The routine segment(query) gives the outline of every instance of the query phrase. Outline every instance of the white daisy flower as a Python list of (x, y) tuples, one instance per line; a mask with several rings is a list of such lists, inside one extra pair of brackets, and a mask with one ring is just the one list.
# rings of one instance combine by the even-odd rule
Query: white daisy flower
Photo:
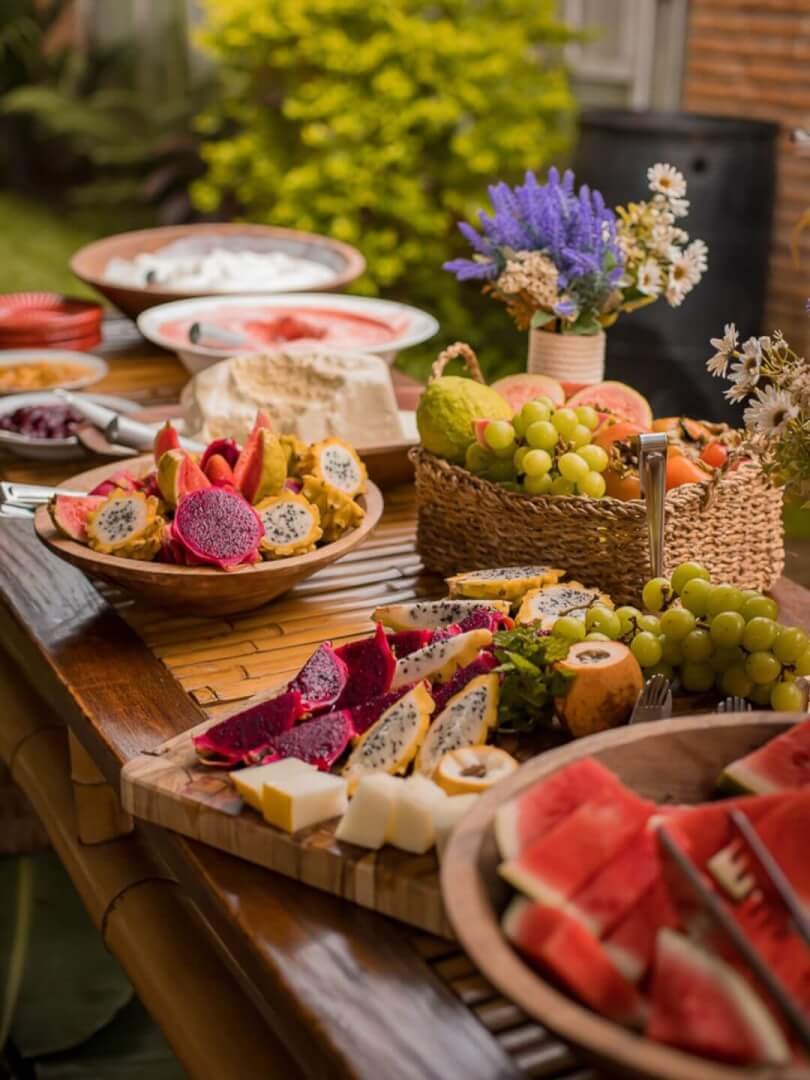
[(675, 218), (682, 218), (687, 216), (690, 208), (690, 201), (684, 198), (672, 198), (670, 201), (670, 207)]
[(650, 235), (650, 246), (653, 252), (668, 259), (674, 242), (674, 231), (671, 225), (663, 224), (656, 224), (652, 229)]
[(707, 369), (714, 377), (725, 377), (727, 371), (730, 358), (736, 349), (738, 342), (738, 332), (735, 325), (731, 323), (724, 326), (724, 334), (722, 338), (710, 338), (710, 345), (715, 349), (715, 353), (707, 363)]
[(647, 258), (638, 268), (637, 287), (642, 294), (652, 297), (659, 297), (663, 287), (663, 278), (661, 268), (658, 262), (652, 258)]
[(723, 392), (725, 397), (730, 403), (740, 403), (750, 396), (754, 389), (753, 386), (749, 385), (745, 380), (735, 382)]
[(787, 390), (778, 390), (770, 385), (763, 389), (759, 387), (756, 391), (756, 400), (751, 402), (744, 412), (744, 420), (747, 427), (764, 436), (774, 435), (782, 431), (789, 421), (798, 416), (798, 409)]
[(687, 187), (683, 174), (670, 164), (658, 163), (648, 169), (647, 173), (650, 190), (658, 192), (670, 198), (681, 198), (685, 195)]
[(696, 239), (689, 244), (685, 250), (685, 254), (700, 275), (704, 274), (708, 268), (708, 247), (706, 243), (700, 239)]

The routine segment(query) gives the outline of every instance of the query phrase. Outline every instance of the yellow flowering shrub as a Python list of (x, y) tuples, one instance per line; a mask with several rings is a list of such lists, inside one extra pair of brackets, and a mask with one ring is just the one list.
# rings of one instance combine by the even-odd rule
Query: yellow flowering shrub
[(573, 125), (573, 100), (557, 48), (570, 38), (555, 18), (555, 0), (228, 0), (205, 0), (206, 20), (200, 39), (217, 63), (222, 85), (213, 105), (198, 120), (207, 172), (193, 187), (193, 199), (201, 212), (228, 210), (249, 220), (321, 232), (358, 246), (368, 261), (368, 271), (354, 291), (399, 299), (425, 307), (441, 320), (443, 341), (465, 338), (481, 351), (489, 371), (525, 364), (525, 341), (491, 305), (457, 283), (440, 265), (465, 247), (454, 225), (487, 204), (486, 183), (494, 176), (516, 182), (527, 168), (539, 169), (567, 148)]

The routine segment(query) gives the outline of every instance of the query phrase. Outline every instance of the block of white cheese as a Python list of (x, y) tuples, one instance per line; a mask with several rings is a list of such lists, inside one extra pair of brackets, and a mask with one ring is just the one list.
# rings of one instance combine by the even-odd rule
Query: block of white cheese
[(471, 810), (480, 796), (476, 793), (450, 796), (443, 800), (437, 800), (434, 806), (434, 819), (435, 841), (438, 857), (442, 858), (451, 833), (460, 820)]
[(265, 784), (304, 772), (317, 772), (314, 766), (295, 758), (286, 758), (263, 765), (255, 766), (232, 772), (229, 775), (238, 793), (245, 802), (262, 813), (262, 791)]
[(343, 815), (347, 808), (347, 784), (343, 778), (314, 770), (310, 772), (300, 772), (265, 783), (262, 792), (262, 813), (268, 823), (290, 833), (294, 833), (300, 830)]
[(389, 843), (402, 850), (416, 854), (423, 854), (433, 846), (435, 837), (434, 818), (436, 803), (447, 799), (446, 793), (434, 783), (423, 776), (415, 775), (400, 783), (397, 794), (386, 837)]
[(406, 781), (385, 773), (376, 773), (362, 777), (347, 810), (336, 831), (338, 840), (377, 851), (384, 845), (399, 790)]
[(181, 394), (186, 432), (203, 443), (225, 436), (244, 444), (252, 428), (258, 408), (266, 409), (276, 433), (295, 435), (306, 442), (315, 442), (336, 435), (358, 447), (377, 446), (406, 439), (387, 364), (375, 355), (303, 344), (272, 353), (238, 355), (214, 365), (195, 375)]

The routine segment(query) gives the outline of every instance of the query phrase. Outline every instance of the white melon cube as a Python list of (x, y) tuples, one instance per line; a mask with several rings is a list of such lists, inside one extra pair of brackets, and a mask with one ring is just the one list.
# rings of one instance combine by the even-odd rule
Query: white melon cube
[(393, 846), (415, 854), (423, 854), (433, 846), (435, 837), (434, 820), (435, 804), (448, 798), (446, 793), (434, 783), (423, 776), (415, 775), (404, 781), (399, 787), (386, 838)]
[(238, 793), (245, 802), (262, 813), (262, 790), (265, 783), (270, 783), (288, 776), (315, 771), (315, 767), (297, 758), (286, 758), (263, 765), (259, 765), (228, 773)]
[(454, 827), (472, 808), (479, 797), (478, 793), (470, 793), (461, 795), (451, 796), (442, 801), (437, 801), (434, 807), (434, 818), (435, 840), (438, 857), (442, 858), (450, 835)]
[(347, 810), (336, 831), (337, 840), (374, 850), (380, 849), (384, 843), (400, 788), (405, 784), (404, 780), (385, 773), (375, 773), (362, 777)]
[(347, 807), (347, 784), (343, 778), (314, 770), (310, 772), (299, 772), (263, 785), (262, 794), (262, 810), (265, 820), (270, 824), (291, 833), (343, 815)]

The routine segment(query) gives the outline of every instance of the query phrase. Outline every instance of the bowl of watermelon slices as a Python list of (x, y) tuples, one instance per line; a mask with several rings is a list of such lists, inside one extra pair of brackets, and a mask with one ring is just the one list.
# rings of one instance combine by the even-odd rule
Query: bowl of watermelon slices
[(442, 864), (442, 889), (449, 917), (461, 943), (487, 979), (537, 1021), (580, 1048), (615, 1075), (663, 1080), (738, 1080), (742, 1075), (781, 1080), (810, 1078), (810, 1058), (760, 984), (693, 899), (661, 845), (659, 831), (664, 828), (696, 866), (803, 1011), (810, 1015), (810, 954), (777, 897), (767, 887), (733, 826), (729, 811), (742, 808), (806, 907), (810, 907), (810, 866), (806, 839), (810, 826), (810, 718), (797, 724), (793, 714), (761, 712), (685, 717), (606, 732), (533, 758), (481, 799), (453, 833)]

